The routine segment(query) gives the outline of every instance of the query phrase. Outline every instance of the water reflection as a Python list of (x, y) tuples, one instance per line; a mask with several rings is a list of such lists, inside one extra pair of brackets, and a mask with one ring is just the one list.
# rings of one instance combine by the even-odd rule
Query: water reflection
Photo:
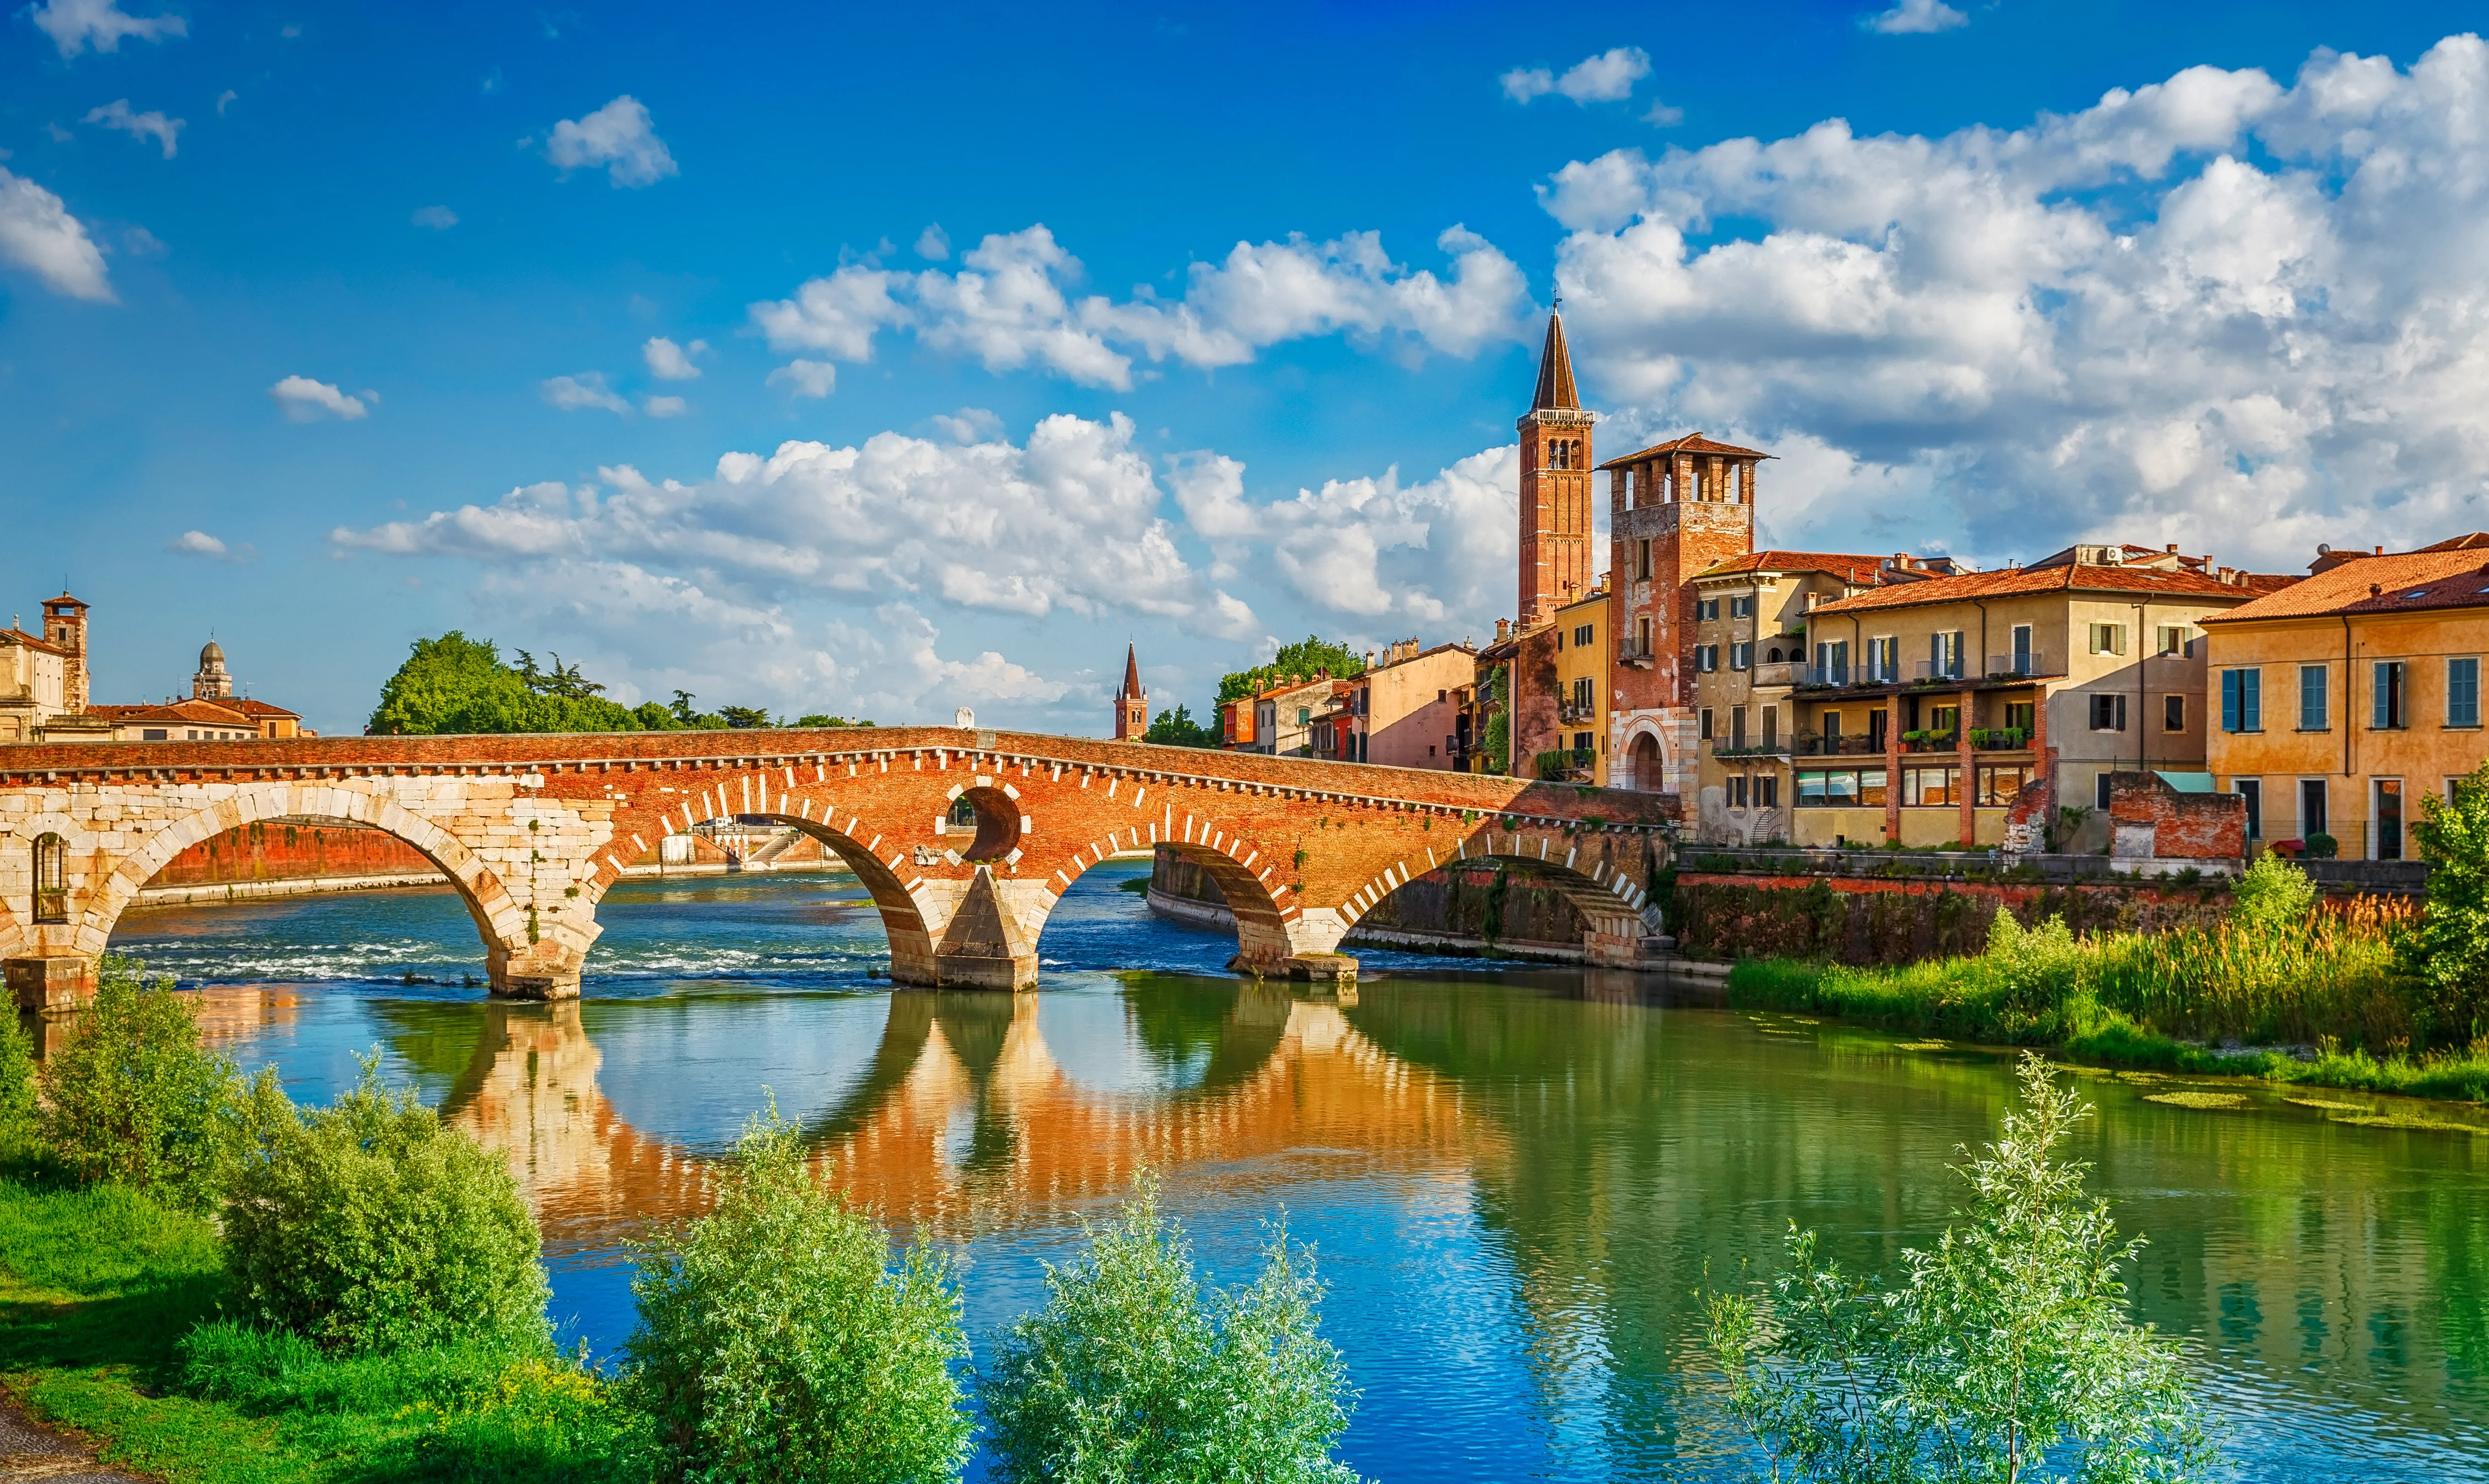
[[(1333, 1286), (1325, 1319), (1364, 1396), (1345, 1454), (1364, 1473), (1392, 1480), (1725, 1478), (1731, 1472), (1703, 1430), (1697, 1286), (1769, 1269), (1788, 1221), (1820, 1228), (1840, 1259), (1884, 1267), (1941, 1228), (1960, 1192), (1944, 1168), (1991, 1132), (2013, 1091), (2004, 1057), (1898, 1050), (1893, 1039), (1788, 1019), (1655, 1006), (1630, 975), (1452, 973), (1404, 962), (1345, 1004), (1212, 975), (1227, 945), (1152, 922), (1104, 867), (1063, 903), (1043, 943), (1046, 987), (1027, 997), (894, 991), (872, 978), (878, 926), (821, 884), (759, 882), (617, 894), (607, 902), (615, 967), (568, 1006), (495, 1006), (455, 987), (403, 985), (400, 959), (455, 968), (473, 933), (452, 899), (389, 905), (388, 937), (415, 944), (382, 972), (352, 967), (369, 902), (305, 900), (216, 920), (192, 932), (132, 917), (131, 947), (215, 987), (337, 951), (338, 977), (203, 991), (210, 1032), (247, 1065), (273, 1058), (299, 1099), (330, 1097), (366, 1048), (514, 1162), (545, 1220), (558, 1316), (608, 1354), (633, 1316), (615, 1245), (644, 1219), (701, 1209), (714, 1162), (769, 1088), (835, 1180), (961, 1254), (971, 1332), (983, 1337), (1042, 1298), (1041, 1259), (1061, 1261), (1146, 1158), (1215, 1275), (1239, 1276), (1281, 1207)], [(2152, 1236), (2132, 1286), (2145, 1317), (2193, 1341), (2248, 1478), (2489, 1480), (2489, 1136), (2349, 1126), (2262, 1090), (2233, 1112), (2146, 1102), (2161, 1086), (2093, 1076), (2083, 1090), (2101, 1110), (2078, 1146), (2125, 1225)]]
[[(1140, 975), (1118, 996), (899, 991), (868, 1001), (882, 1016), (869, 1049), (849, 1039), (799, 1089), (771, 1089), (824, 1174), (901, 1226), (954, 1241), (1006, 1227), (1057, 1205), (1122, 1197), (1143, 1164), (1168, 1173), (1266, 1159), (1308, 1147), (1354, 1147), (1375, 1156), (1438, 1156), (1471, 1174), (1501, 1164), (1502, 1141), (1466, 1117), (1452, 1082), (1386, 1054), (1350, 1022), (1338, 998), (1293, 995), (1282, 986)], [(444, 1115), (512, 1160), (555, 1245), (603, 1246), (644, 1220), (698, 1213), (711, 1196), (710, 1162), (724, 1137), (702, 1152), (635, 1127), (601, 1091), (599, 1035), (633, 1041), (642, 1021), (674, 1019), (681, 1002), (649, 1000), (481, 1006), (482, 1029), (443, 1103)], [(409, 1016), (400, 1037), (419, 1036), (431, 1016)], [(431, 1049), (398, 1045), (410, 1062)]]

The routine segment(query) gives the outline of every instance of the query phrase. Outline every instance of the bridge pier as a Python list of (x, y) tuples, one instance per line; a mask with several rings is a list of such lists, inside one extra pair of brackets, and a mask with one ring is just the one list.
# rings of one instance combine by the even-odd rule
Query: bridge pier
[(576, 1000), (581, 994), (584, 951), (569, 949), (556, 943), (541, 942), (513, 949), (499, 944), (488, 946), (487, 956), (490, 992), (494, 997), (526, 1001)]
[[(1037, 934), (1028, 928), (1022, 912), (1034, 906), (1043, 922), (1042, 883), (998, 882), (989, 868), (981, 864), (950, 917), (935, 955), (933, 980), (938, 987), (1014, 991), (1036, 988), (1038, 978)], [(901, 982), (898, 956), (894, 955), (893, 981)]]
[(72, 955), (51, 955), (9, 958), (0, 962), (10, 1002), (18, 1009), (45, 1012), (74, 1009), (92, 1001), (97, 987), (97, 962), (92, 956)]

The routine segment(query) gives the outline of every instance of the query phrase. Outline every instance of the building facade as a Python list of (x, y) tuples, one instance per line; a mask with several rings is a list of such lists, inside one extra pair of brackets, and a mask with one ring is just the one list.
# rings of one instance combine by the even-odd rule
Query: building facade
[(1469, 645), (1450, 643), (1425, 648), (1414, 637), (1387, 646), (1376, 663), (1347, 683), (1346, 707), (1356, 760), (1392, 766), (1452, 770), (1459, 746), (1461, 695), (1473, 681), (1475, 653)]
[(1796, 716), (1792, 695), (1809, 674), (1808, 623), (1817, 608), (1879, 585), (1885, 565), (1871, 556), (1773, 551), (1755, 553), (1717, 564), (1695, 578), (1693, 700), (1699, 765), (1697, 789), (1687, 800), (1698, 839), (1711, 842), (1753, 843), (1788, 838)]
[(1613, 660), (1609, 630), (1609, 599), (1604, 579), (1601, 584), (1558, 610), (1554, 620), (1555, 699), (1559, 736), (1556, 750), (1566, 755), (1562, 777), (1596, 785), (1607, 781), (1607, 715)]
[(2489, 653), (2489, 533), (2474, 533), (2403, 554), (2321, 552), (2308, 579), (2208, 618), (2211, 723), (2207, 765), (2221, 787), (2246, 796), (2249, 836), (2273, 842), (2328, 836), (2345, 857), (2392, 860), (2414, 857), (2410, 830), (2422, 816), (2422, 795), (2444, 794), (2489, 757), (2480, 696), (2481, 668)]
[(1929, 571), (1893, 557), (1876, 585), (1808, 613), (1804, 671), (1789, 691), (1789, 732), (1769, 755), (1732, 749), (1721, 771), (1755, 778), (1786, 768), (1790, 840), (1807, 845), (1856, 842), (1961, 847), (2043, 844), (2009, 841), (2009, 814), (2052, 821), (2058, 804), (2105, 813), (2113, 771), (2199, 775), (2206, 770), (2206, 618), (2255, 601), (2258, 581), (2165, 550), (2084, 545), (2031, 565), (1986, 573)]
[(1601, 464), (1610, 474), (1611, 586), (1609, 630), (1615, 654), (1608, 721), (1609, 785), (1673, 792), (1691, 799), (1700, 785), (1700, 764), (1694, 700), (1695, 577), (1715, 566), (1752, 553), (1758, 467), (1769, 454), (1709, 440), (1699, 431)]
[(1238, 749), (1278, 756), (1313, 756), (1313, 727), (1317, 716), (1331, 709), (1336, 683), (1325, 672), (1309, 681), (1286, 681), (1261, 692), (1252, 700), (1254, 738), (1250, 746)]

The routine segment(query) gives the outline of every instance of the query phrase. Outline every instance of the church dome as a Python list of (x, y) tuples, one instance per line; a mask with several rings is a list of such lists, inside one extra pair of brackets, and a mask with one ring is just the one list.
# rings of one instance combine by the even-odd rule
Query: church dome
[(203, 671), (223, 668), (225, 661), (225, 656), (219, 644), (212, 640), (201, 649), (199, 661), (200, 668)]

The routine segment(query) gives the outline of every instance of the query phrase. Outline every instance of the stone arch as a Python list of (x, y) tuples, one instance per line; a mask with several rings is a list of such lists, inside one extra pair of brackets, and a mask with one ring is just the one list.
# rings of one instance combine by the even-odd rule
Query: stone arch
[[(1056, 870), (1066, 891), (1090, 869), (1121, 849), (1145, 843), (1166, 847), (1181, 859), (1203, 868), (1220, 891), (1234, 919), (1238, 940), (1238, 962), (1271, 967), (1302, 951), (1302, 913), (1283, 904), (1270, 883), (1290, 863), (1273, 846), (1230, 834), (1211, 823), (1190, 827), (1199, 838), (1191, 840), (1146, 840), (1147, 822), (1123, 841), (1124, 830), (1113, 831), (1102, 841), (1089, 841)], [(1043, 919), (1032, 925), (1031, 943), (1035, 943), (1043, 928)], [(1062, 894), (1055, 891), (1046, 904), (1048, 912)]]
[(1525, 867), (1531, 878), (1563, 894), (1585, 925), (1585, 951), (1592, 962), (1632, 962), (1644, 932), (1659, 930), (1659, 914), (1645, 891), (1641, 867), (1644, 846), (1640, 835), (1585, 830), (1569, 834), (1559, 829), (1499, 830), (1490, 826), (1459, 842), (1452, 856), (1419, 850), (1385, 864), (1352, 893), (1339, 910), (1346, 931), (1415, 878), (1438, 869), (1454, 869), (1473, 862)]
[(923, 906), (891, 865), (875, 856), (866, 842), (878, 836), (898, 833), (897, 829), (865, 831), (862, 816), (851, 816), (849, 830), (842, 830), (829, 820), (818, 820), (781, 809), (748, 814), (796, 829), (830, 849), (855, 874), (873, 899), (882, 921), (892, 956), (892, 976), (895, 983), (930, 985), (935, 983), (935, 938)]
[(1659, 728), (1645, 718), (1638, 722), (1628, 732), (1620, 755), (1625, 766), (1626, 785), (1638, 792), (1664, 792), (1667, 759), (1667, 748)]
[(228, 829), (283, 816), (329, 819), (384, 830), (422, 854), (455, 888), (476, 926), (498, 984), (511, 955), (529, 944), (529, 920), (501, 881), (445, 828), (389, 799), (335, 783), (312, 785), (274, 782), (239, 785), (228, 797), (200, 805), (150, 835), (89, 892), (72, 943), (75, 953), (91, 957), (102, 953), (117, 923), (143, 886), (184, 850)]

